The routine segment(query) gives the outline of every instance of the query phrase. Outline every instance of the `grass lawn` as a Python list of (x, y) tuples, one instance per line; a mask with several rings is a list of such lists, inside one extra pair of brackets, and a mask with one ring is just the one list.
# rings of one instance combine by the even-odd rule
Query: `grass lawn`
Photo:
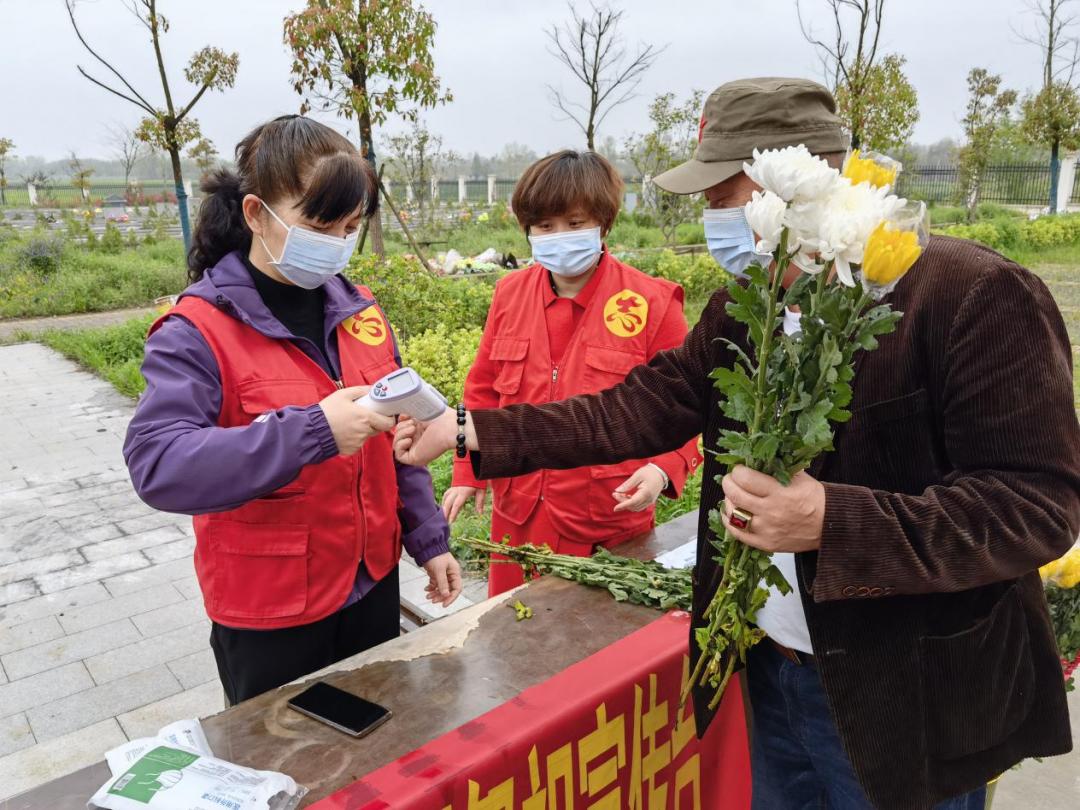
[(116, 254), (87, 249), (56, 234), (47, 236), (4, 236), (0, 230), (0, 318), (47, 316), (112, 310), (148, 304), (158, 297), (179, 292), (187, 284), (183, 245), (179, 240), (167, 239), (134, 247), (125, 247)]

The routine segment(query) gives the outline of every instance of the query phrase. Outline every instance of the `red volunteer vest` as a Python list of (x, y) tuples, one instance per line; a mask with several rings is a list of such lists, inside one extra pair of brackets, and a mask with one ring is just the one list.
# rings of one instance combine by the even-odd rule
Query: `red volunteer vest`
[[(503, 278), (488, 323), (494, 337), (487, 360), (496, 366), (495, 388), (499, 396), (499, 407), (520, 403), (538, 404), (601, 391), (622, 381), (631, 369), (646, 362), (651, 338), (670, 305), (681, 306), (681, 290), (674, 282), (648, 276), (604, 253), (598, 285), (557, 368), (552, 364), (544, 308), (544, 287), (550, 283), (546, 269), (537, 264)], [(568, 470), (544, 470), (512, 478), (492, 480), (494, 508), (516, 525), (527, 521), (543, 498), (553, 528), (561, 535), (585, 542), (604, 542), (651, 528), (654, 510), (615, 513), (612, 492), (645, 462), (632, 460), (612, 465), (601, 465)]]
[[(399, 561), (401, 529), (397, 513), (398, 495), (391, 434), (371, 437), (353, 457), (336, 456), (319, 464), (305, 466), (295, 480), (280, 489), (229, 511), (195, 516), (195, 567), (209, 618), (225, 626), (255, 629), (272, 629), (310, 624), (339, 610), (349, 594), (361, 559), (376, 581), (390, 573)], [(263, 414), (289, 406), (308, 406), (320, 401), (339, 387), (323, 369), (290, 341), (270, 339), (199, 297), (187, 296), (150, 328), (153, 333), (167, 317), (182, 316), (197, 328), (213, 352), (220, 371), (223, 398), (217, 424), (224, 428), (246, 426)], [(374, 305), (345, 320), (336, 330), (344, 386), (371, 384), (396, 367), (394, 344), (383, 313)], [(371, 291), (360, 286), (361, 295), (372, 299)]]

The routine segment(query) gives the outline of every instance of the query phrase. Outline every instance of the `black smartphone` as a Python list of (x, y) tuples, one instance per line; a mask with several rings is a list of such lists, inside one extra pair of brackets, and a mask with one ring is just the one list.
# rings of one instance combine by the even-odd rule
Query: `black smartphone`
[(301, 713), (357, 738), (363, 737), (387, 721), (393, 715), (389, 709), (322, 682), (318, 682), (287, 702), (290, 707)]

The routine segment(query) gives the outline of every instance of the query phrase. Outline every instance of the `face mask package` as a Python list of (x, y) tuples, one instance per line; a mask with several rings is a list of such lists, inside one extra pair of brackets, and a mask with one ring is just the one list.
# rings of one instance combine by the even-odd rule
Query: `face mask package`
[(108, 752), (106, 756), (112, 778), (95, 793), (88, 805), (89, 810), (295, 810), (308, 791), (287, 775), (243, 767), (213, 757), (205, 736), (197, 720), (183, 720), (162, 728), (157, 737), (133, 740)]

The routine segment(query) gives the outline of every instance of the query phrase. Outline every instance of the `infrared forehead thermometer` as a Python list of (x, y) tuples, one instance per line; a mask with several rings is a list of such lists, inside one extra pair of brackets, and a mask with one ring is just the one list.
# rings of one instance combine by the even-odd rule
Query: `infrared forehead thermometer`
[(369, 392), (355, 401), (359, 405), (383, 415), (391, 416), (406, 414), (422, 422), (432, 421), (443, 413), (447, 406), (447, 401), (440, 393), (411, 368), (407, 367), (392, 372), (377, 381)]

